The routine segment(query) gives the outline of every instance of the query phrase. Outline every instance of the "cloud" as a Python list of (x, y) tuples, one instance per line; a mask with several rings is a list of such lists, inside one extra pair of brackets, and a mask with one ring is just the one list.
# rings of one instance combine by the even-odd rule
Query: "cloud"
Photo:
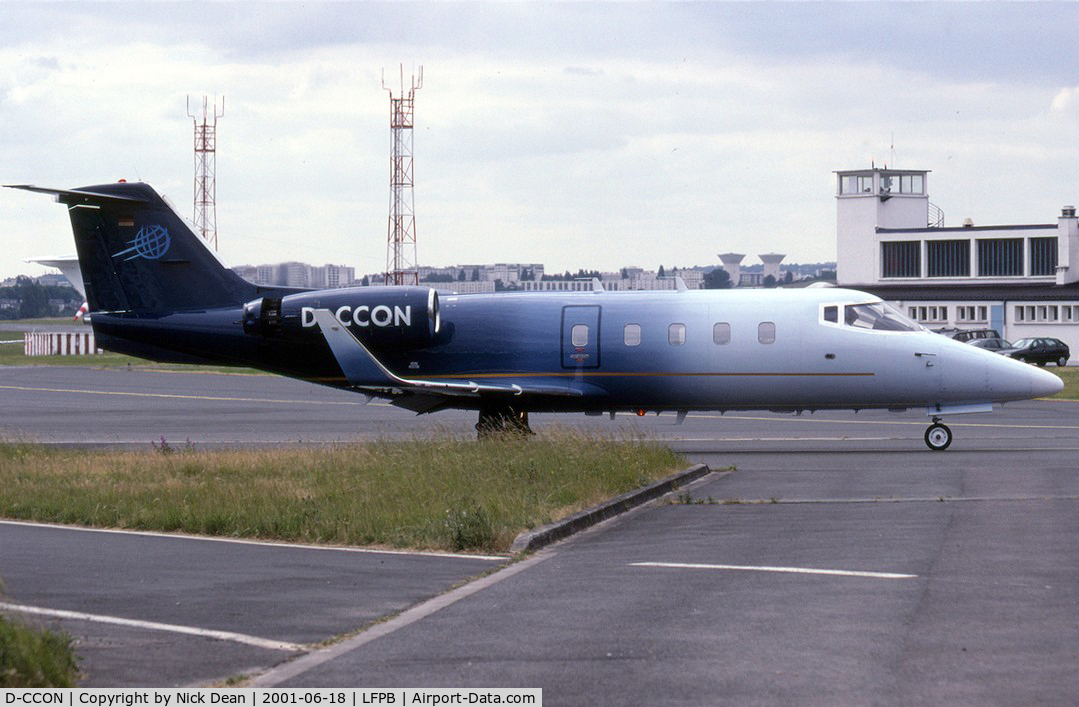
[[(834, 254), (834, 170), (867, 166), (873, 160), (932, 170), (933, 202), (983, 222), (1037, 221), (1079, 191), (1073, 172), (1076, 92), (1063, 77), (1072, 61), (1053, 23), (1079, 13), (1079, 6), (767, 4), (451, 4), (287, 3), (24, 5), (10, 6), (0, 40), (0, 181), (68, 187), (140, 175), (190, 209), (193, 129), (185, 107), (185, 96), (225, 95), (228, 108), (218, 127), (218, 221), (223, 252), (229, 262), (296, 259), (342, 262), (373, 272), (384, 264), (388, 195), (388, 108), (381, 70), (424, 63), (425, 85), (417, 95), (415, 190), (420, 260), (432, 264), (488, 260), (542, 262), (555, 269), (714, 262), (716, 252), (787, 251), (789, 260), (825, 261)], [(63, 211), (24, 194), (0, 191), (0, 221), (6, 229), (0, 276), (28, 271), (21, 256), (72, 249)]]
[(1050, 106), (1053, 111), (1060, 112), (1065, 112), (1074, 106), (1079, 105), (1079, 87), (1067, 87), (1061, 89), (1054, 97)]

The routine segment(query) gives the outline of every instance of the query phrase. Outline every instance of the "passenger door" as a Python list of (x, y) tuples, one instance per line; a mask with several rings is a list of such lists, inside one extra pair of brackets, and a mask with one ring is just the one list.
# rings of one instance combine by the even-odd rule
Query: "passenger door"
[(601, 310), (601, 306), (583, 305), (563, 306), (561, 335), (562, 367), (568, 369), (585, 369), (598, 368), (600, 364), (600, 349), (599, 345)]

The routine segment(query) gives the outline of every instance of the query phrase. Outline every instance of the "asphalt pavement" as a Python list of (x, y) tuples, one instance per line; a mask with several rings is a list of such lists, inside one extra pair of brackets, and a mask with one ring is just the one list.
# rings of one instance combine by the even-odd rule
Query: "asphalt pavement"
[[(671, 417), (534, 416), (533, 426), (570, 425), (599, 430), (631, 429), (666, 441), (691, 459), (721, 470), (690, 488), (469, 583), (455, 584), (499, 565), (499, 560), (398, 556), (0, 525), (0, 571), (12, 603), (234, 634), (232, 638), (50, 617), (79, 638), (89, 685), (203, 684), (239, 673), (267, 686), (541, 686), (546, 704), (866, 703), (1071, 704), (1079, 694), (1079, 403), (1037, 401), (1009, 404), (997, 413), (948, 418), (957, 438), (948, 452), (930, 452), (920, 440), (928, 421), (918, 413), (694, 414), (678, 427)], [(0, 413), (4, 434), (63, 444), (148, 444), (160, 437), (206, 445), (307, 443), (471, 430), (472, 414), (448, 413), (419, 417), (336, 391), (270, 377), (55, 368), (0, 369)], [(366, 625), (374, 616), (386, 617), (373, 627), (325, 647), (312, 644)]]

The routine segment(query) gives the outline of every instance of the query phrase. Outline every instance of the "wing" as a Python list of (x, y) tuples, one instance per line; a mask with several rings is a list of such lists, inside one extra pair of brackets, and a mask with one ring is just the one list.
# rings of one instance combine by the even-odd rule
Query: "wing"
[(524, 375), (520, 383), (508, 382), (501, 384), (479, 383), (473, 381), (453, 382), (400, 377), (389, 369), (327, 309), (315, 309), (314, 314), (315, 321), (349, 383), (356, 388), (375, 395), (395, 395), (394, 404), (419, 412), (428, 412), (453, 405), (453, 398), (465, 397), (502, 396), (514, 397), (529, 396), (582, 397), (587, 394), (586, 388), (570, 380), (562, 385), (548, 385), (527, 381)]

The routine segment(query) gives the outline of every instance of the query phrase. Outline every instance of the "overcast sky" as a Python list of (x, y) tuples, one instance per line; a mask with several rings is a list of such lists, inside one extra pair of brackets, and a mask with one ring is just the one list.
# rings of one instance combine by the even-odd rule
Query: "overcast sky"
[[(792, 263), (835, 259), (835, 170), (881, 165), (930, 170), (930, 199), (944, 210), (947, 224), (1053, 223), (1062, 205), (1079, 203), (1079, 3), (658, 4), (62, 3), (0, 2), (0, 182), (67, 188), (125, 179), (148, 181), (192, 217), (194, 161), (186, 97), (226, 96), (225, 114), (218, 124), (217, 182), (220, 253), (230, 265), (288, 260), (353, 265), (359, 274), (384, 270), (389, 196), (389, 104), (381, 82), (422, 64), (425, 82), (416, 99), (415, 165), (418, 256), (420, 263), (543, 262), (550, 270), (716, 264), (718, 252), (785, 253)], [(65, 210), (41, 195), (0, 189), (0, 277), (48, 272), (21, 259), (75, 252)]]

